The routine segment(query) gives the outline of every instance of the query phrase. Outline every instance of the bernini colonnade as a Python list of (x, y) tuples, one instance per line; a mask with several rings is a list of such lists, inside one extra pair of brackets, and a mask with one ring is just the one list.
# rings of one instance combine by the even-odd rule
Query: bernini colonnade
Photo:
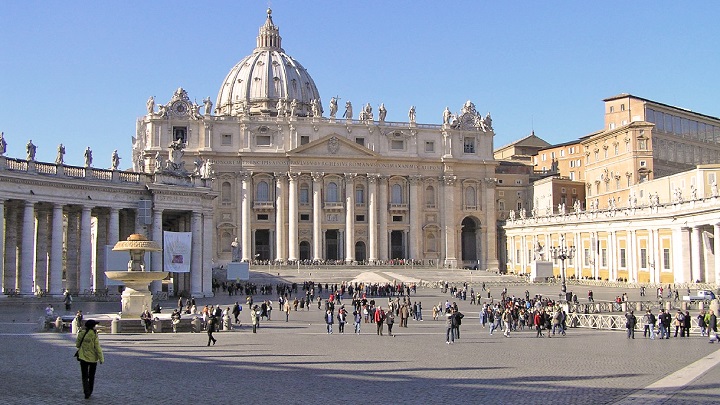
[[(212, 200), (215, 195), (202, 181), (159, 173), (154, 175), (38, 162), (0, 156), (0, 214), (0, 250), (3, 254), (0, 263), (3, 293), (26, 295), (41, 294), (62, 295), (66, 289), (75, 294), (89, 293), (107, 288), (104, 272), (108, 270), (126, 270), (126, 268), (106, 269), (106, 248), (134, 233), (141, 233), (163, 246), (163, 230), (193, 233), (190, 274), (172, 273), (168, 282), (175, 289), (201, 296), (211, 294), (211, 276), (213, 229)], [(147, 264), (148, 270), (162, 271), (162, 253), (155, 253)], [(161, 284), (156, 282), (152, 290), (160, 290)]]

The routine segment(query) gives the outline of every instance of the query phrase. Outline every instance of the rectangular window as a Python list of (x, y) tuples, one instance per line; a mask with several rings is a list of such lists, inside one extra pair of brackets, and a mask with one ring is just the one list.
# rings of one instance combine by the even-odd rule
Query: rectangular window
[(355, 190), (355, 201), (356, 205), (362, 205), (365, 203), (364, 194), (364, 189), (360, 188), (359, 188)]
[(230, 134), (222, 134), (221, 137), (221, 145), (225, 146), (229, 146), (232, 145), (232, 135)]
[(569, 150), (569, 154), (574, 154), (575, 152), (575, 147), (570, 147)]
[(498, 203), (498, 210), (503, 211), (505, 210), (505, 204), (503, 200), (499, 200)]
[(585, 248), (583, 254), (584, 262), (584, 266), (590, 266), (590, 250), (587, 248)]
[(606, 248), (602, 248), (601, 251), (601, 261), (600, 266), (606, 268), (607, 266), (607, 250)]
[(500, 197), (504, 197), (504, 191), (498, 191), (498, 196)]
[(464, 153), (475, 153), (475, 139), (470, 137), (466, 137), (465, 139), (464, 137)]
[(575, 180), (575, 172), (570, 172), (569, 174), (570, 180)]
[(301, 188), (299, 194), (299, 199), (301, 204), (309, 204), (309, 189), (307, 188)]
[(402, 140), (392, 140), (391, 143), (391, 149), (394, 150), (404, 150), (404, 141)]
[(551, 159), (555, 159), (555, 152), (551, 152)]
[(643, 269), (647, 269), (648, 265), (647, 249), (645, 248), (641, 248), (640, 251), (640, 268)]
[(356, 137), (355, 139), (355, 143), (360, 145), (365, 146), (365, 141), (364, 137)]
[(642, 160), (640, 162), (640, 167), (646, 167), (646, 161)]
[(310, 137), (308, 136), (301, 136), (300, 139), (300, 145), (304, 145), (309, 143), (310, 141)]
[(310, 214), (300, 214), (300, 221), (307, 222), (311, 221), (310, 220)]
[(626, 258), (626, 249), (624, 248), (620, 248), (620, 265), (619, 263), (620, 268), (625, 268), (627, 267)]
[(187, 140), (187, 127), (173, 127), (173, 140), (176, 141), (180, 141), (186, 144)]
[(519, 212), (522, 208), (522, 203), (523, 202), (519, 201), (517, 203), (517, 209)]
[(434, 142), (432, 141), (426, 141), (425, 144), (425, 152), (431, 153), (434, 152)]
[(269, 219), (269, 215), (267, 214), (258, 214), (257, 216), (257, 220), (262, 221), (267, 221)]
[(356, 215), (355, 221), (358, 222), (365, 222), (365, 216), (363, 215)]
[(271, 136), (267, 135), (259, 135), (257, 136), (256, 137), (256, 145), (259, 146), (271, 146)]
[(641, 150), (646, 150), (647, 148), (647, 140), (643, 139), (639, 139), (638, 142), (638, 149)]
[(560, 151), (560, 157), (564, 157), (565, 155), (565, 151), (566, 150), (562, 149)]
[(403, 220), (403, 216), (398, 216), (394, 215), (393, 217), (392, 215), (392, 221), (395, 222), (402, 222)]
[(663, 250), (663, 262), (662, 266), (663, 270), (670, 270), (670, 249), (666, 248), (664, 249)]

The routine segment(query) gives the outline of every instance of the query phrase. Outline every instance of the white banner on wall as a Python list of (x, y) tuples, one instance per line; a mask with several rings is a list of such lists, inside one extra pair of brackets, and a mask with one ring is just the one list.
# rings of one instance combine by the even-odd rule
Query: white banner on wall
[(164, 259), (164, 271), (181, 273), (190, 271), (192, 236), (192, 232), (176, 232), (164, 231), (164, 245), (163, 249)]

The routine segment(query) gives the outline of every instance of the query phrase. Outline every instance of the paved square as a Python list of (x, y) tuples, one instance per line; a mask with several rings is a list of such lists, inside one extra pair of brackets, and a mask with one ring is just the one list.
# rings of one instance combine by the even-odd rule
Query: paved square
[[(453, 345), (446, 345), (444, 321), (432, 321), (430, 306), (449, 297), (438, 290), (426, 288), (410, 299), (423, 301), (424, 322), (409, 321), (409, 328), (394, 327), (397, 337), (377, 336), (373, 324), (362, 324), (362, 335), (354, 335), (350, 323), (345, 334), (326, 334), (321, 312), (313, 305), (310, 311), (292, 312), (288, 323), (276, 308), (272, 321), (262, 322), (257, 334), (251, 332), (247, 311), (242, 311), (243, 327), (232, 331), (216, 333), (217, 345), (208, 347), (205, 333), (100, 335), (107, 363), (98, 366), (95, 392), (88, 402), (173, 404), (199, 401), (217, 403), (324, 403), (328, 402), (419, 403), (586, 403), (607, 404), (628, 402), (628, 396), (697, 361), (715, 354), (719, 347), (700, 337), (664, 340), (626, 339), (624, 333), (571, 328), (566, 337), (536, 338), (533, 331), (513, 333), (509, 339), (479, 326), (478, 307), (458, 300), (461, 311), (466, 314), (461, 329), (461, 339)], [(1, 380), (0, 404), (74, 404), (83, 401), (78, 363), (73, 359), (74, 343), (71, 334), (35, 333), (35, 323), (46, 303), (5, 300), (1, 302), (0, 329)], [(653, 399), (644, 390), (630, 403), (720, 403), (720, 367), (713, 366), (677, 391)], [(516, 295), (543, 290), (550, 294), (557, 286), (510, 285), (509, 292)], [(113, 312), (119, 303), (75, 303), (87, 312)], [(241, 297), (220, 296), (198, 302), (227, 305)], [(598, 291), (597, 294), (610, 296), (618, 291)], [(497, 282), (498, 275), (486, 281)], [(476, 277), (474, 287), (480, 288)]]

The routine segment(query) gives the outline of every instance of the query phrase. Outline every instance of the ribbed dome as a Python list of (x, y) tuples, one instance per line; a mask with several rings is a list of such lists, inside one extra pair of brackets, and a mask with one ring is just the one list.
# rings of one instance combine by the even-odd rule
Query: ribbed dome
[(242, 115), (243, 100), (245, 101), (251, 115), (266, 114), (277, 115), (277, 102), (282, 99), (287, 107), (286, 111), (289, 113), (292, 100), (296, 100), (295, 115), (302, 116), (311, 115), (311, 102), (316, 99), (321, 112), (322, 110), (319, 93), (313, 80), (303, 66), (281, 49), (281, 40), (278, 27), (273, 24), (270, 8), (268, 9), (266, 23), (260, 28), (256, 47), (252, 54), (244, 58), (231, 69), (220, 88), (216, 103), (218, 115)]

